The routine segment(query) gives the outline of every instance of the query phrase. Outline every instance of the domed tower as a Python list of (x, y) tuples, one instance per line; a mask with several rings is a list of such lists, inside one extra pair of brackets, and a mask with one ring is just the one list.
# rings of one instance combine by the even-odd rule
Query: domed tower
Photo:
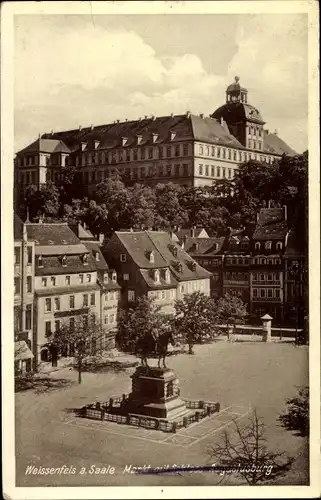
[(220, 122), (224, 120), (228, 127), (231, 134), (235, 136), (240, 143), (247, 148), (257, 151), (263, 151), (264, 147), (264, 140), (263, 125), (265, 124), (258, 110), (247, 102), (248, 97), (248, 93), (247, 89), (241, 86), (239, 82), (239, 77), (235, 77), (235, 82), (228, 86), (226, 90), (226, 104), (217, 109), (211, 116)]

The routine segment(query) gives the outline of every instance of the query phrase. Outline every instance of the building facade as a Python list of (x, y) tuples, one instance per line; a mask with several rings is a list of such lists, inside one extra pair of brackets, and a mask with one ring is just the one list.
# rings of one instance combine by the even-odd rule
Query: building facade
[(263, 162), (271, 163), (285, 154), (292, 155), (296, 153), (277, 134), (264, 129), (265, 124), (258, 110), (247, 102), (248, 91), (235, 82), (226, 89), (226, 103), (209, 116), (197, 115), (190, 113), (160, 117), (146, 117), (133, 121), (116, 121), (110, 124), (44, 134), (31, 144), (17, 153), (15, 161), (15, 185), (19, 191), (31, 183), (39, 186), (49, 180), (58, 182), (62, 174), (63, 167), (69, 164), (75, 166), (83, 184), (91, 195), (95, 191), (97, 184), (117, 172), (122, 176), (125, 182), (138, 182), (149, 185), (172, 182), (187, 186), (204, 186), (223, 179), (232, 180), (240, 164), (251, 159)]
[(33, 240), (35, 245), (34, 313), (33, 336), (33, 351), (36, 367), (40, 360), (48, 360), (47, 335), (58, 330), (62, 324), (67, 324), (72, 328), (75, 323), (75, 319), (80, 316), (84, 318), (94, 314), (98, 320), (100, 316), (100, 288), (97, 282), (97, 271), (94, 259), (86, 247), (80, 241), (66, 224), (36, 224), (28, 223), (26, 226), (28, 239)]
[(210, 273), (197, 264), (180, 246), (173, 241), (168, 233), (155, 231), (142, 231), (140, 232), (115, 232), (104, 247), (103, 252), (107, 260), (117, 271), (119, 283), (122, 289), (122, 307), (133, 306), (138, 297), (147, 296), (155, 299), (155, 303), (161, 307), (162, 312), (173, 315), (175, 300), (180, 299), (185, 295), (197, 291), (210, 295)]
[(15, 214), (14, 219), (14, 333), (16, 342), (26, 342), (29, 349), (32, 345), (34, 317), (33, 311), (34, 297), (35, 256), (35, 243), (28, 238), (26, 226)]

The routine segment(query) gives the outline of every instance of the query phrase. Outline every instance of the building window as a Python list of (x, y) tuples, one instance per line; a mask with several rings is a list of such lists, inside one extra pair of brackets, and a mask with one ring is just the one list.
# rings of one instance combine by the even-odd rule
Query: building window
[(222, 158), (225, 159), (226, 155), (226, 151), (223, 147), (222, 149)]
[(151, 159), (153, 158), (153, 148), (149, 148), (148, 153), (148, 158)]
[(31, 276), (27, 276), (27, 293), (31, 293), (32, 291), (32, 278)]
[(171, 157), (171, 147), (170, 146), (166, 148), (166, 153), (167, 157)]
[(51, 321), (46, 321), (45, 324), (45, 334), (47, 336), (45, 337), (50, 336), (51, 332)]
[(275, 296), (276, 298), (280, 298), (280, 290), (279, 289), (275, 289)]
[(154, 281), (156, 284), (160, 283), (160, 273), (158, 269), (157, 269), (155, 270), (154, 271)]
[(79, 274), (79, 281), (82, 285), (84, 282), (84, 275), (83, 274)]
[(199, 148), (199, 154), (202, 155), (203, 155), (203, 146), (200, 145)]
[(207, 164), (205, 167), (205, 176), (209, 176), (209, 167)]
[(267, 296), (268, 298), (272, 298), (273, 296), (273, 292), (271, 288), (267, 289)]
[(51, 300), (50, 298), (46, 298), (45, 301), (45, 312), (51, 312)]
[(32, 265), (33, 260), (32, 258), (33, 250), (32, 252), (32, 247), (28, 246), (27, 249), (27, 263), (28, 265)]
[(217, 148), (217, 157), (220, 158), (221, 156), (221, 148)]
[(132, 302), (135, 301), (135, 291), (131, 290), (128, 290), (128, 301)]
[(199, 165), (199, 175), (203, 175), (203, 165), (201, 165), (203, 164)]
[(253, 291), (253, 296), (255, 299), (258, 295), (258, 289), (254, 288)]
[(92, 278), (91, 274), (87, 274), (86, 276), (86, 280), (88, 283), (91, 282), (91, 278)]
[(66, 285), (70, 285), (70, 276), (66, 276), (65, 279), (65, 283)]
[(74, 309), (75, 307), (75, 297), (76, 296), (73, 295), (69, 296), (69, 305), (70, 309)]
[(125, 273), (124, 275), (123, 273), (123, 279), (124, 281), (128, 281), (129, 279), (129, 274)]
[(217, 176), (219, 179), (220, 175), (220, 168), (221, 167), (217, 166)]
[(225, 179), (226, 175), (226, 168), (224, 167), (222, 167), (222, 175)]
[(282, 242), (277, 242), (276, 247), (277, 250), (281, 250), (282, 248)]
[(212, 146), (211, 151), (212, 156), (214, 157), (215, 155), (215, 148), (216, 147)]
[(122, 262), (126, 262), (127, 258), (126, 254), (120, 254), (120, 261)]
[(95, 305), (95, 293), (92, 293), (90, 297), (90, 305), (93, 305), (91, 306)]
[(71, 317), (69, 321), (69, 327), (71, 331), (74, 330), (75, 326), (75, 318), (73, 317)]
[(108, 274), (106, 273), (104, 273), (104, 283), (108, 283), (109, 279), (108, 278)]
[(260, 288), (260, 296), (261, 298), (265, 298), (266, 296), (266, 291), (263, 287), (261, 290)]
[(56, 286), (56, 277), (52, 277), (50, 278), (51, 282), (51, 286), (54, 286), (52, 287)]
[(261, 243), (257, 242), (255, 244), (255, 250), (259, 250), (260, 248), (260, 244)]
[(213, 166), (211, 166), (211, 176), (214, 177), (215, 177), (215, 167)]
[(47, 287), (47, 278), (42, 278), (42, 287)]
[(67, 258), (65, 254), (62, 258), (62, 266), (66, 267), (67, 265)]
[(58, 332), (60, 329), (60, 320), (55, 320), (55, 332)]
[(228, 171), (228, 178), (231, 179), (232, 177), (232, 169), (229, 168)]
[(117, 276), (116, 272), (113, 272), (112, 275), (112, 281), (115, 282), (117, 281)]
[(20, 265), (20, 248), (15, 248), (14, 251), (14, 261), (15, 265)]
[(83, 307), (88, 307), (88, 294), (84, 294), (83, 297)]
[(188, 144), (183, 144), (183, 154), (184, 156), (188, 156)]
[(32, 305), (30, 304), (29, 303), (26, 307), (25, 320), (26, 330), (31, 330), (32, 328)]
[(175, 147), (175, 156), (178, 157), (180, 156), (180, 147), (181, 146), (177, 145)]
[(54, 309), (57, 311), (61, 310), (60, 309), (60, 297), (56, 297), (55, 299), (54, 297)]
[(265, 244), (265, 249), (269, 249), (270, 250), (272, 246), (272, 242), (271, 241), (267, 241)]

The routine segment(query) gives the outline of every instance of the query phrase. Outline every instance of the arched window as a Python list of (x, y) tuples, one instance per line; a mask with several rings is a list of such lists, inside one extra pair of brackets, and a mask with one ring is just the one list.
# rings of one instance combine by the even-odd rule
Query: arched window
[(267, 241), (265, 244), (265, 249), (266, 249), (270, 250), (272, 246), (272, 242), (271, 241)]
[(169, 269), (166, 269), (165, 274), (165, 279), (166, 283), (170, 283), (170, 273)]
[(256, 242), (255, 245), (255, 250), (260, 250), (260, 246), (261, 246), (259, 242)]
[(155, 271), (154, 269), (154, 281), (155, 283), (159, 283), (160, 281), (160, 272), (157, 268)]
[(282, 242), (277, 242), (276, 247), (277, 250), (281, 250), (283, 245), (282, 246)]

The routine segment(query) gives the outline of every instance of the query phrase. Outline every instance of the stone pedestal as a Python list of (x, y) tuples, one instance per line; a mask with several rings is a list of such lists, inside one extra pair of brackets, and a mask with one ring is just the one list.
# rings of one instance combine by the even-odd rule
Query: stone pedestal
[(149, 367), (139, 366), (132, 376), (132, 391), (126, 404), (128, 413), (134, 413), (167, 420), (173, 420), (188, 413), (185, 402), (179, 396), (179, 382), (176, 375), (172, 370), (168, 368)]

